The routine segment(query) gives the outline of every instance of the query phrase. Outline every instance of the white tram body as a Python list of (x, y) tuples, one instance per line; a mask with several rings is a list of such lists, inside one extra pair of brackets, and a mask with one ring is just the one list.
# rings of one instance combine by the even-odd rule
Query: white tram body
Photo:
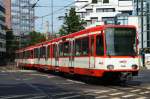
[(137, 75), (139, 70), (140, 60), (138, 54), (138, 50), (137, 46), (138, 46), (136, 30), (134, 26), (114, 25), (102, 25), (104, 26), (99, 26), (84, 30), (54, 39), (50, 41), (48, 41), (21, 49), (16, 52), (17, 56), (16, 61), (19, 66), (22, 66), (30, 68), (34, 68), (57, 71), (62, 72), (74, 74), (84, 75), (98, 77), (104, 77), (106, 73), (110, 73), (110, 75), (116, 74), (120, 76), (121, 75), (125, 73), (126, 74), (132, 74), (132, 76)]

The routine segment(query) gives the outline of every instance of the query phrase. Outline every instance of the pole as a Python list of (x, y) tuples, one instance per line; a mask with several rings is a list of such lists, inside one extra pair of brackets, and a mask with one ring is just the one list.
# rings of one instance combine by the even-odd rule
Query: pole
[(51, 19), (51, 31), (53, 35), (53, 0), (51, 0), (51, 10), (52, 14)]
[(145, 56), (143, 48), (143, 0), (141, 0), (141, 43), (142, 55), (142, 59), (143, 67), (145, 67)]
[(49, 21), (46, 21), (45, 28), (45, 35), (47, 41), (48, 39), (48, 37), (49, 33), (48, 35), (49, 31)]
[(143, 0), (141, 0), (141, 47), (143, 50)]
[(136, 6), (137, 16), (139, 15), (139, 0), (137, 0)]

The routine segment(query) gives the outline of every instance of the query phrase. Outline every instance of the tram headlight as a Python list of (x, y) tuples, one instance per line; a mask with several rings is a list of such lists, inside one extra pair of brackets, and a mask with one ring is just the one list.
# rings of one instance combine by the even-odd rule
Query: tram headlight
[(132, 67), (132, 69), (137, 69), (139, 67), (135, 64), (133, 64)]
[(107, 65), (107, 69), (112, 70), (114, 69), (114, 65)]

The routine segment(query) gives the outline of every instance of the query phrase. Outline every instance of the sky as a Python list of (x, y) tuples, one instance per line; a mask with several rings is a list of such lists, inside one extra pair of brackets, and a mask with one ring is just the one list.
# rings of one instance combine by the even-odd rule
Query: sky
[[(51, 19), (52, 21), (51, 6), (51, 2), (52, 0), (39, 0), (39, 1), (36, 6), (35, 9), (35, 16), (38, 17), (44, 16), (48, 14), (50, 15), (43, 18), (36, 18), (35, 23), (35, 30), (41, 32), (46, 32), (46, 27), (45, 29), (46, 23), (47, 20), (49, 23), (49, 29), (50, 33), (52, 31), (51, 26), (52, 28), (51, 21), (52, 23)], [(53, 27), (55, 33), (59, 31), (60, 28), (63, 23), (63, 20), (59, 20), (58, 17), (60, 16), (64, 16), (67, 11), (69, 10), (66, 10), (70, 8), (69, 7), (65, 7), (63, 6), (67, 6), (69, 5), (70, 7), (73, 6), (74, 2), (74, 0), (53, 0), (53, 13), (54, 13), (53, 18), (53, 25), (54, 29)], [(46, 7), (40, 7), (42, 6), (48, 6)], [(34, 0), (35, 2), (38, 0)], [(71, 4), (73, 5), (70, 5)]]

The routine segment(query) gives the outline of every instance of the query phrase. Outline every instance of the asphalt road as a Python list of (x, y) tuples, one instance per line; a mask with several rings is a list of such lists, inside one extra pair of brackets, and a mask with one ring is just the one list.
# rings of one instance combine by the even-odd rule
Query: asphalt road
[[(139, 76), (134, 78), (133, 81), (127, 82), (129, 83), (125, 85), (119, 84), (110, 84), (98, 83), (102, 81), (100, 81), (95, 83), (87, 83), (82, 80), (78, 79), (79, 78), (67, 77), (61, 76), (49, 73), (38, 72), (34, 70), (10, 70), (3, 68), (4, 69), (0, 69), (0, 99), (150, 99), (150, 70), (142, 70), (139, 75)], [(90, 79), (88, 80), (93, 80), (91, 79)]]

